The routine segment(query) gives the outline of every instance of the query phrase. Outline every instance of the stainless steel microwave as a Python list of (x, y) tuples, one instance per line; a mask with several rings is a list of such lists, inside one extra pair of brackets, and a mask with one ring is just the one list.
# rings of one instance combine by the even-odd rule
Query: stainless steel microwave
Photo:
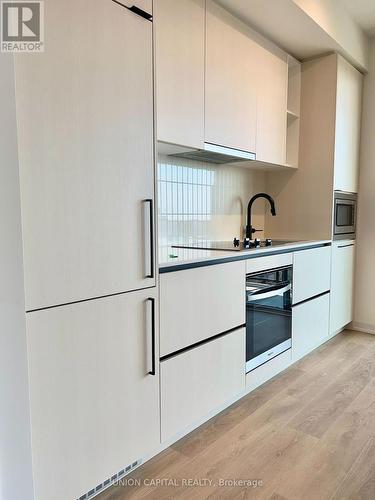
[(335, 191), (334, 196), (334, 210), (333, 239), (355, 239), (356, 235), (357, 200), (357, 194), (340, 191)]

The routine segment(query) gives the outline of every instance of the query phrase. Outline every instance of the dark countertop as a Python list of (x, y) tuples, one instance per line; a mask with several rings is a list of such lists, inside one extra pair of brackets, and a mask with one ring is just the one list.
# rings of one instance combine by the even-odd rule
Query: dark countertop
[(182, 270), (192, 268), (212, 265), (239, 260), (244, 260), (269, 255), (286, 253), (331, 245), (331, 240), (313, 240), (311, 241), (298, 241), (276, 246), (249, 249), (237, 252), (229, 251), (213, 250), (193, 249), (165, 247), (159, 248), (159, 273), (164, 273)]

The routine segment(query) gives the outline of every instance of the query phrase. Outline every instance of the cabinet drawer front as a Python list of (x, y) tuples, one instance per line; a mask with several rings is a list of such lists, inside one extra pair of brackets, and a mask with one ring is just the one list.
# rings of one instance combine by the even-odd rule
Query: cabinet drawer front
[(331, 246), (307, 250), (294, 253), (293, 266), (293, 303), (296, 304), (324, 292), (330, 290), (330, 276), (331, 254)]
[(261, 257), (247, 260), (246, 263), (246, 273), (252, 273), (285, 266), (292, 265), (293, 261), (293, 252), (289, 253), (277, 255)]
[(292, 353), (293, 361), (297, 360), (321, 344), (328, 339), (329, 327), (329, 312), (330, 294), (328, 293), (322, 296), (294, 307), (293, 312), (292, 343)]
[(212, 266), (162, 274), (160, 278), (161, 308), (161, 357), (218, 334), (243, 325), (245, 321), (245, 263), (241, 261)]
[(274, 377), (282, 371), (289, 367), (292, 361), (291, 349), (288, 350), (275, 357), (267, 362), (246, 374), (246, 391), (254, 390), (255, 389), (269, 380)]
[(161, 401), (162, 441), (169, 439), (197, 423), (242, 392), (245, 387), (245, 327), (168, 359), (161, 363)]

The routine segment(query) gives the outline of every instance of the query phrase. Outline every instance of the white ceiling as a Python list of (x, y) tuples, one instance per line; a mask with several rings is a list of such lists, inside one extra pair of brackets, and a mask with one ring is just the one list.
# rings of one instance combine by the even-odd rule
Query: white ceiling
[[(371, 34), (371, 28), (375, 28), (375, 0), (213, 0), (270, 40), (298, 59), (303, 60), (332, 51), (340, 53), (359, 70), (366, 70), (367, 66), (366, 36), (364, 30), (349, 9), (349, 7), (366, 21), (367, 33)], [(320, 15), (314, 16), (309, 14), (309, 9)], [(327, 29), (320, 22), (321, 18), (326, 21)], [(327, 1), (327, 9), (322, 8)], [(315, 1), (317, 7), (312, 9)], [(302, 7), (306, 4), (308, 11)]]
[[(287, 52), (300, 60), (310, 58), (331, 51), (341, 52), (341, 46), (326, 32), (292, 0), (214, 0), (263, 35), (273, 41)], [(347, 0), (355, 3), (362, 0)], [(375, 0), (368, 0), (374, 3)]]
[(375, 36), (375, 0), (340, 0), (346, 9), (351, 16), (369, 36)]

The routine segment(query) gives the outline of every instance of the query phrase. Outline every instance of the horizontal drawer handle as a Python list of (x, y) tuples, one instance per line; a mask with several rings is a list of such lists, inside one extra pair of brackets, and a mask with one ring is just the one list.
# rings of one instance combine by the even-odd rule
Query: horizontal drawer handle
[(276, 296), (281, 295), (290, 290), (291, 290), (291, 284), (287, 284), (289, 285), (267, 292), (261, 293), (249, 294), (247, 297), (247, 302), (253, 302)]

